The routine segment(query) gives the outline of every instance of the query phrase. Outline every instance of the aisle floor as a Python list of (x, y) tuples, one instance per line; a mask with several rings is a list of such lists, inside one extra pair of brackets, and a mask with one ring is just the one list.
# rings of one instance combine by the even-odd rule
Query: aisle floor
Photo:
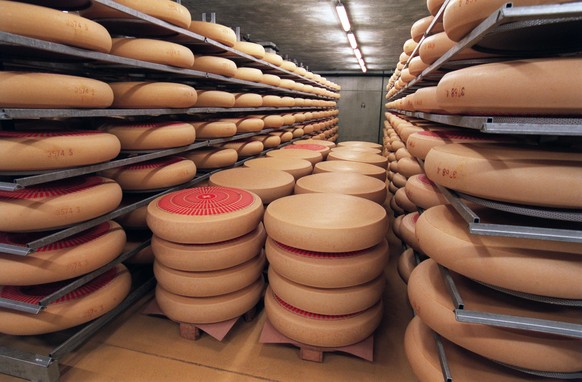
[[(205, 334), (196, 342), (179, 337), (178, 325), (166, 319), (142, 314), (143, 307), (152, 299), (151, 294), (99, 332), (75, 352), (61, 360), (61, 382), (80, 381), (86, 382), (121, 381), (211, 381), (215, 382), (232, 381), (383, 381), (416, 382), (406, 360), (403, 349), (403, 332), (412, 315), (406, 300), (406, 287), (397, 274), (396, 265), (399, 243), (391, 242), (391, 261), (386, 270), (387, 284), (384, 299), (384, 318), (381, 326), (376, 333), (374, 349), (375, 362), (370, 362), (342, 353), (325, 353), (323, 364), (300, 360), (298, 348), (288, 345), (262, 344), (258, 342), (265, 318), (264, 310), (251, 322), (245, 322), (241, 319), (221, 343)], [(50, 349), (54, 342), (58, 343), (58, 336), (41, 336), (18, 341), (18, 347), (33, 351), (37, 349)], [(18, 340), (0, 336), (0, 345), (4, 346)], [(23, 381), (9, 376), (0, 375), (0, 382)]]

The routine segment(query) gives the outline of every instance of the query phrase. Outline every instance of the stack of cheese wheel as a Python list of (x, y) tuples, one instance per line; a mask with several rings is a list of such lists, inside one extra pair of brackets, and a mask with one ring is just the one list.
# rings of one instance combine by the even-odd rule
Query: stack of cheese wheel
[[(423, 323), (448, 340), (470, 351), (499, 363), (536, 372), (555, 373), (574, 373), (582, 370), (582, 357), (580, 357), (581, 339), (573, 337), (479, 324), (459, 322), (455, 317), (455, 308), (437, 263), (433, 259), (428, 259), (417, 266), (411, 274), (408, 285), (408, 294), (411, 305)], [(569, 324), (582, 324), (579, 308), (572, 308), (534, 302), (503, 294), (469, 280), (451, 271), (451, 276), (466, 304), (466, 308), (480, 312), (563, 322)], [(448, 237), (441, 236), (432, 243), (447, 241)], [(489, 269), (481, 266), (481, 270)], [(518, 276), (513, 272), (512, 277)]]
[(267, 207), (264, 220), (267, 233), (266, 251), (269, 262), (269, 280), (270, 286), (265, 295), (265, 305), (267, 317), (273, 326), (284, 335), (297, 342), (318, 347), (341, 347), (357, 343), (369, 337), (380, 323), (382, 315), (382, 296), (385, 282), (383, 272), (388, 259), (388, 245), (384, 236), (386, 229), (386, 212), (380, 205), (365, 199), (349, 195), (318, 193), (289, 196), (276, 200)]
[(169, 82), (115, 82), (109, 84), (114, 94), (113, 108), (191, 108), (197, 103), (198, 95), (194, 88), (185, 84)]
[(155, 257), (154, 270), (158, 285), (156, 289), (156, 299), (163, 313), (172, 320), (183, 323), (202, 324), (226, 321), (240, 316), (252, 308), (262, 297), (264, 284), (262, 276), (265, 258), (261, 251), (265, 238), (265, 232), (261, 222), (264, 209), (261, 199), (254, 193), (241, 189), (221, 187), (199, 187), (179, 191), (162, 196), (151, 202), (148, 207), (147, 223), (153, 232), (152, 247)]
[(156, 150), (190, 145), (196, 140), (196, 130), (192, 124), (184, 122), (172, 121), (166, 122), (146, 122), (142, 123), (128, 122), (117, 122), (107, 123), (101, 126), (100, 129), (116, 136), (121, 143), (121, 149), (126, 150)]

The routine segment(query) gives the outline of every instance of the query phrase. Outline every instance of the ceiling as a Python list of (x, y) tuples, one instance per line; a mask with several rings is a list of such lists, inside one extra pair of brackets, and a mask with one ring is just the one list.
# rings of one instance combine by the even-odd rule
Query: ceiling
[[(251, 41), (258, 42), (268, 41), (276, 44), (282, 56), (301, 62), (314, 72), (345, 71), (362, 73), (335, 12), (335, 1), (331, 0), (248, 0), (244, 1), (222, 0), (182, 0), (182, 4), (190, 10), (193, 20), (201, 19), (201, 14), (215, 12), (217, 23), (233, 27), (241, 27), (241, 35), (250, 35)], [(355, 34), (369, 71), (390, 71), (394, 69), (399, 59), (404, 42), (410, 38), (410, 28), (415, 21), (428, 15), (426, 0), (343, 0)]]

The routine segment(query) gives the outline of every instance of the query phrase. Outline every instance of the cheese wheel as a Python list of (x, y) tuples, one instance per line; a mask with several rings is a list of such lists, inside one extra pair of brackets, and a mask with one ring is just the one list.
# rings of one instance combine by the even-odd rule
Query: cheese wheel
[(436, 16), (437, 13), (444, 3), (444, 0), (427, 0), (427, 7), (431, 15)]
[(443, 194), (438, 189), (434, 183), (423, 174), (419, 174), (410, 177), (407, 181), (404, 189), (409, 200), (420, 208), (425, 209), (439, 205), (449, 203)]
[(248, 138), (250, 140), (256, 141), (260, 141), (263, 145), (265, 149), (274, 148), (280, 145), (281, 143), (281, 138), (278, 136), (268, 134), (270, 135), (258, 135)]
[(234, 149), (237, 153), (238, 157), (241, 158), (259, 155), (264, 149), (264, 145), (259, 141), (250, 141), (244, 140), (242, 141), (233, 141), (225, 143), (221, 146), (224, 148), (230, 148)]
[[(110, 221), (81, 232), (70, 237), (39, 248), (32, 253), (24, 257), (0, 253), (0, 285), (35, 285), (59, 281), (79, 276), (90, 272), (108, 263), (121, 254), (126, 240), (126, 236), (123, 230), (117, 223)], [(0, 240), (1, 244), (24, 246), (28, 243), (46, 236), (46, 232), (33, 234), (11, 233), (0, 233)]]
[(114, 94), (114, 99), (112, 107), (117, 108), (189, 108), (195, 105), (198, 97), (195, 89), (187, 85), (177, 83), (165, 82), (115, 82), (109, 84)]
[(0, 81), (3, 85), (0, 94), (0, 106), (10, 108), (106, 108), (112, 105), (113, 99), (113, 92), (110, 86), (104, 82), (82, 77), (48, 73), (39, 73), (0, 71)]
[[(465, 68), (447, 73), (439, 82), (437, 89), (437, 101), (441, 107), (451, 113), (466, 114), (472, 114), (563, 115), (582, 115), (582, 94), (578, 91), (582, 85), (582, 80), (575, 76), (563, 75), (567, 73), (574, 73), (582, 64), (582, 58), (572, 57), (564, 58), (547, 58), (511, 61), (486, 64)], [(504, 88), (507, 83), (511, 83), (511, 89)], [(533, 90), (543, 88), (543, 92)], [(523, 95), (516, 98), (516, 94)]]
[(281, 128), (284, 124), (284, 118), (280, 115), (265, 115), (261, 116), (257, 116), (255, 117), (259, 117), (263, 120), (265, 129), (271, 128), (276, 129)]
[(298, 180), (294, 190), (295, 194), (316, 193), (336, 193), (361, 197), (372, 201), (381, 204), (385, 201), (387, 189), (383, 181), (357, 173), (351, 172), (327, 172), (306, 176)]
[(236, 124), (237, 132), (239, 134), (241, 133), (256, 132), (260, 131), (264, 128), (265, 124), (263, 120), (259, 118), (223, 118), (218, 120), (222, 122), (232, 122)]
[[(513, 370), (476, 355), (452, 343), (441, 337), (440, 341), (444, 348), (450, 373), (455, 376), (455, 380), (464, 381), (488, 381), (511, 382), (552, 382), (556, 379), (539, 377)], [(405, 333), (404, 348), (408, 361), (415, 375), (420, 382), (442, 381), (443, 375), (440, 360), (433, 332), (422, 321), (419, 317), (414, 317), (408, 326)]]
[(464, 130), (456, 130), (455, 129), (440, 131), (428, 131), (418, 132), (410, 135), (406, 143), (406, 147), (412, 156), (425, 160), (430, 150), (436, 147), (449, 144), (458, 143), (466, 144), (471, 143), (495, 143), (495, 144), (514, 141), (511, 138), (502, 136), (488, 135), (480, 133), (468, 132)]
[(386, 172), (378, 166), (359, 162), (343, 161), (324, 161), (316, 164), (313, 171), (314, 174), (333, 172), (331, 173), (357, 173), (381, 180), (383, 183), (386, 179)]
[[(427, 31), (428, 28), (433, 21), (435, 17), (431, 15), (418, 20), (412, 25), (411, 30), (411, 37), (414, 41), (418, 43)], [(444, 30), (443, 23), (437, 22), (433, 27), (430, 33), (431, 34), (442, 32)]]
[(212, 271), (234, 267), (246, 262), (259, 255), (266, 238), (266, 233), (263, 224), (259, 223), (258, 227), (249, 233), (239, 237), (226, 241), (206, 244), (181, 244), (167, 241), (155, 235), (152, 238), (151, 245), (157, 262), (164, 265), (169, 268), (185, 271), (196, 272)]
[(0, 231), (9, 232), (47, 230), (59, 228), (91, 219), (109, 212), (116, 208), (121, 200), (121, 188), (112, 180), (95, 176), (88, 176), (66, 179), (29, 187), (16, 191), (0, 191)]
[(268, 288), (265, 295), (265, 309), (267, 317), (274, 328), (287, 337), (304, 344), (321, 347), (341, 347), (361, 342), (372, 334), (380, 323), (382, 316), (382, 303), (380, 302), (365, 311), (346, 315), (322, 315), (304, 311), (289, 304), (277, 296)]
[(261, 70), (255, 68), (243, 67), (239, 67), (233, 77), (237, 79), (254, 82), (260, 82), (263, 76), (263, 74)]
[[(123, 253), (127, 253), (134, 250), (139, 246), (143, 244), (146, 240), (150, 240), (152, 236), (149, 230), (145, 229), (140, 231), (129, 231), (126, 244), (123, 250)], [(152, 250), (151, 245), (147, 245), (136, 253), (124, 261), (124, 264), (146, 265), (151, 266), (154, 261), (154, 255)]]
[(262, 45), (250, 42), (242, 41), (236, 41), (233, 46), (234, 49), (249, 55), (258, 59), (263, 59), (266, 53), (264, 48)]
[[(389, 186), (388, 184), (388, 189), (391, 194), (395, 194), (400, 187), (396, 186), (393, 182), (394, 181), (390, 181)], [(395, 207), (391, 202), (390, 206), (398, 213), (404, 213), (404, 211), (400, 208), (397, 206)], [(394, 174), (397, 175), (399, 174)]]
[[(437, 95), (437, 87), (435, 86), (418, 89), (414, 94), (413, 103), (413, 107), (415, 111), (420, 111), (429, 113), (444, 114), (448, 114), (448, 112), (441, 107), (438, 102)], [(405, 139), (404, 135), (402, 138)]]
[(353, 146), (355, 147), (347, 146), (339, 146), (331, 149), (331, 151), (336, 152), (353, 152), (366, 153), (377, 154), (381, 154), (381, 150), (372, 148)]
[[(191, 22), (191, 17), (190, 13), (186, 7), (170, 0), (118, 0), (119, 4), (129, 7), (182, 28), (188, 28)], [(92, 3), (92, 7), (80, 13), (85, 17), (93, 19), (129, 18), (133, 18), (133, 16), (98, 3)]]
[(263, 59), (265, 61), (276, 66), (281, 66), (283, 62), (283, 58), (277, 54), (273, 52), (266, 52), (266, 53)]
[(100, 127), (100, 129), (116, 136), (121, 143), (121, 149), (126, 150), (154, 150), (186, 146), (194, 143), (196, 136), (196, 131), (191, 123), (169, 121), (167, 122), (149, 122), (139, 123), (129, 122), (109, 123)]
[(231, 166), (237, 161), (238, 157), (236, 150), (228, 148), (200, 148), (187, 153), (183, 157), (193, 161), (198, 169), (212, 169)]
[(412, 272), (416, 266), (416, 259), (414, 254), (414, 250), (412, 248), (408, 248), (408, 249), (401, 253), (399, 259), (398, 258), (397, 270), (402, 280), (407, 284), (409, 279)]
[(319, 314), (334, 315), (349, 314), (356, 313), (371, 307), (377, 303), (381, 298), (386, 283), (385, 278), (381, 276), (367, 283), (350, 287), (342, 288), (324, 289), (311, 287), (296, 283), (279, 274), (270, 266), (268, 273), (269, 286), (273, 291), (278, 296), (299, 309)]
[(160, 308), (165, 315), (173, 321), (198, 324), (222, 322), (239, 317), (254, 307), (259, 301), (264, 290), (264, 282), (261, 276), (252, 284), (238, 291), (220, 296), (195, 298), (176, 295), (164, 290), (159, 284), (156, 288), (156, 300)]
[(261, 83), (269, 85), (278, 87), (281, 81), (281, 77), (271, 74), (264, 73), (260, 81)]
[(332, 253), (303, 250), (285, 245), (268, 237), (265, 247), (270, 266), (280, 275), (296, 283), (307, 286), (326, 289), (351, 287), (369, 282), (380, 276), (388, 261), (388, 242), (384, 239), (378, 244), (360, 251)]
[(237, 72), (237, 67), (234, 61), (222, 57), (210, 56), (196, 56), (193, 63), (191, 69), (209, 73), (217, 74), (222, 75), (228, 77), (234, 77)]
[(294, 89), (296, 85), (295, 81), (294, 81), (290, 79), (286, 79), (282, 78), (279, 84), (279, 87), (284, 89), (293, 90), (295, 90)]
[(422, 167), (417, 160), (409, 157), (405, 157), (397, 160), (398, 170), (399, 173), (407, 178), (409, 178), (412, 176), (425, 173)]
[(293, 136), (293, 138), (299, 138), (306, 134), (305, 133), (303, 129), (299, 128), (296, 128), (292, 130)]
[[(147, 212), (147, 206), (141, 206), (143, 207), (136, 208), (125, 214), (115, 219), (121, 226), (125, 228), (129, 228), (133, 230), (137, 229), (142, 230), (147, 229), (147, 224), (146, 220)], [(126, 194), (123, 199), (120, 205), (120, 208), (136, 203), (142, 200), (142, 196), (138, 194)]]
[[(395, 151), (395, 159), (399, 161), (406, 158), (407, 159), (414, 159), (412, 155), (410, 153), (405, 147), (402, 147)], [(412, 165), (410, 166), (415, 166), (412, 164), (405, 164), (405, 166)]]
[[(454, 307), (436, 262), (430, 258), (418, 265), (411, 275), (408, 286), (408, 294), (411, 305), (422, 321), (442, 336), (454, 343), (482, 356), (501, 363), (527, 369), (548, 372), (576, 372), (582, 369), (582, 359), (580, 355), (582, 340), (568, 337), (492, 326), (458, 322), (455, 318)], [(536, 303), (497, 293), (455, 274), (451, 274), (460, 293), (466, 301), (470, 301), (471, 309), (476, 311), (566, 322), (580, 324), (580, 314), (578, 308), (555, 307), (549, 304)]]
[(100, 163), (113, 159), (119, 154), (121, 146), (119, 141), (114, 135), (96, 131), (52, 132), (36, 132), (32, 131), (22, 132), (0, 131), (0, 171), (30, 171), (59, 169)]
[(72, 13), (67, 13), (41, 6), (9, 1), (0, 1), (0, 30), (6, 32), (38, 39), (106, 53), (110, 51), (112, 43), (109, 33), (103, 26), (90, 20)]
[(209, 139), (229, 137), (234, 136), (237, 132), (237, 127), (234, 122), (226, 121), (200, 121), (198, 122), (190, 122), (195, 129), (196, 133), (196, 137), (199, 139)]
[(407, 196), (404, 188), (399, 188), (394, 195), (395, 203), (403, 210), (409, 213), (411, 212), (415, 212), (419, 209), (418, 208), (414, 203), (409, 200)]
[(297, 65), (294, 63), (288, 60), (283, 60), (282, 64), (280, 65), (281, 67), (282, 68), (288, 71), (293, 72), (297, 69)]
[(330, 151), (330, 148), (326, 146), (317, 144), (303, 144), (299, 145), (289, 145), (284, 147), (283, 149), (286, 150), (309, 150), (313, 151), (318, 152), (322, 155), (323, 159), (324, 160), (325, 160)]
[[(559, 208), (580, 208), (582, 204), (579, 192), (582, 186), (581, 163), (582, 159), (578, 152), (552, 150), (513, 145), (462, 144), (451, 144), (433, 148), (426, 157), (425, 168), (427, 176), (437, 184), (478, 197), (512, 203)], [(547, 192), (547, 185), (551, 183), (561, 185)], [(503, 188), (496, 187), (501, 182), (505, 184)]]
[[(430, 36), (429, 36), (424, 40), (419, 49), (419, 56), (423, 62), (430, 65), (446, 53), (457, 44), (449, 38), (445, 32), (441, 32)], [(480, 58), (492, 56), (490, 54), (482, 53), (470, 48), (467, 48), (462, 50), (458, 53), (451, 57), (451, 61)]]
[(218, 108), (223, 107), (227, 108), (234, 107), (236, 100), (234, 94), (222, 91), (214, 90), (206, 90), (202, 91), (197, 91), (198, 98), (196, 103), (196, 107), (203, 107)]
[(285, 131), (275, 131), (277, 132), (272, 132), (268, 134), (274, 136), (275, 136), (280, 138), (281, 142), (283, 143), (291, 141), (293, 139), (293, 135), (291, 132)]
[(214, 23), (202, 21), (196, 21), (192, 20), (190, 24), (185, 27), (186, 28), (193, 32), (221, 43), (229, 47), (234, 47), (237, 40), (235, 32), (230, 28), (226, 26)]
[(411, 55), (418, 44), (418, 43), (411, 39), (409, 39), (404, 43), (403, 48), (404, 53), (410, 56)]
[(280, 149), (267, 152), (267, 157), (274, 158), (282, 158), (303, 159), (308, 161), (314, 165), (322, 160), (322, 156), (320, 152), (305, 149), (301, 149), (287, 150)]
[(158, 285), (166, 291), (173, 294), (188, 297), (210, 297), (222, 295), (238, 291), (254, 283), (261, 274), (265, 264), (265, 255), (258, 255), (246, 262), (230, 268), (212, 271), (196, 272), (190, 272), (173, 269), (165, 266), (158, 262), (154, 262), (154, 272)]
[(331, 152), (328, 156), (327, 160), (341, 160), (372, 164), (386, 169), (387, 159), (381, 155), (369, 153), (362, 152), (346, 151), (341, 151), (337, 152)]
[(325, 252), (341, 252), (362, 250), (380, 243), (386, 230), (386, 212), (380, 205), (365, 199), (349, 195), (319, 193), (295, 195), (279, 199), (270, 204), (266, 211), (264, 220), (268, 235), (283, 244), (301, 249)]
[(408, 246), (412, 248), (419, 253), (423, 253), (423, 252), (416, 234), (416, 224), (420, 216), (419, 212), (410, 212), (405, 215), (403, 219), (399, 229), (401, 238)]
[(279, 158), (274, 158), (268, 157), (266, 158), (259, 158), (246, 161), (245, 160), (244, 167), (253, 168), (260, 168), (278, 170), (286, 172), (293, 176), (295, 180), (297, 180), (304, 176), (311, 174), (313, 168), (311, 162), (302, 159), (286, 158), (283, 157)]
[(239, 189), (219, 187), (197, 187), (171, 193), (157, 198), (149, 204), (147, 220), (149, 228), (158, 236), (166, 240), (186, 244), (202, 244), (213, 243), (233, 239), (248, 233), (256, 228), (262, 217), (264, 209), (260, 197), (250, 192)]
[[(420, 245), (425, 253), (439, 263), (458, 273), (487, 284), (510, 290), (537, 295), (569, 299), (582, 299), (582, 282), (579, 277), (582, 267), (579, 256), (582, 245), (578, 244), (578, 251), (572, 252), (574, 245), (560, 247), (559, 242), (549, 247), (538, 240), (526, 239), (519, 241), (496, 240), (496, 237), (483, 237), (470, 235), (467, 231), (467, 224), (451, 207), (439, 206), (425, 211), (418, 220), (416, 230)], [(479, 210), (484, 219), (494, 217), (493, 222), (503, 218), (504, 224), (519, 225), (531, 225), (531, 218), (502, 215), (496, 211), (495, 215)], [(517, 274), (513, 271), (517, 266), (524, 272)]]
[(100, 173), (104, 176), (113, 179), (120, 185), (123, 190), (130, 191), (139, 191), (163, 189), (188, 182), (193, 179), (196, 174), (196, 166), (192, 161), (182, 157), (165, 157), (131, 165), (105, 170)]
[(191, 50), (179, 44), (161, 40), (137, 38), (114, 38), (110, 54), (134, 59), (144, 61), (173, 66), (184, 68), (191, 68), (194, 63), (194, 55)]
[(408, 67), (410, 74), (416, 76), (420, 75), (423, 71), (429, 67), (429, 64), (424, 63), (422, 60), (419, 56), (414, 56), (410, 61)]
[(296, 121), (294, 115), (290, 113), (283, 115), (284, 121), (284, 125), (293, 125)]
[(292, 194), (295, 181), (292, 175), (280, 170), (261, 168), (250, 168), (236, 168), (224, 170), (211, 175), (209, 179), (209, 185), (214, 186), (231, 187), (244, 189), (252, 192), (259, 196), (264, 204), (268, 204), (275, 200)]
[[(3, 308), (0, 311), (0, 333), (11, 335), (36, 335), (54, 332), (82, 324), (105, 314), (121, 303), (128, 294), (131, 286), (131, 277), (125, 266), (118, 264), (113, 268), (84, 285), (69, 293), (50, 304), (37, 315)], [(0, 287), (0, 298), (24, 302), (32, 304), (37, 304), (45, 297), (67, 285), (71, 281), (63, 281), (54, 283), (23, 287), (19, 286), (6, 286)]]
[(262, 97), (262, 102), (264, 107), (283, 107), (284, 105), (282, 98), (280, 96), (270, 95), (266, 95)]
[[(299, 140), (292, 143), (297, 145), (306, 144), (315, 144), (327, 146), (327, 147), (332, 148), (336, 146), (335, 143), (323, 140), (313, 139), (302, 139), (304, 140)], [(302, 121), (298, 121), (296, 122), (300, 122)]]

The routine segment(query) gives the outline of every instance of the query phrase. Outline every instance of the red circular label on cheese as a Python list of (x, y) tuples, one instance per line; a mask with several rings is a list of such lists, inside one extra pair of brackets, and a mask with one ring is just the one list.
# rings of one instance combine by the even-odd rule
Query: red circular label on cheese
[(152, 169), (165, 167), (175, 163), (183, 161), (185, 159), (178, 157), (167, 157), (165, 158), (161, 158), (148, 161), (140, 163), (133, 165), (124, 166), (123, 169), (126, 170), (135, 170)]
[(356, 251), (348, 252), (342, 252), (334, 253), (310, 251), (304, 250), (289, 246), (273, 240), (276, 245), (283, 250), (287, 252), (295, 255), (313, 258), (326, 259), (332, 259), (352, 257), (360, 255), (366, 252), (365, 250)]
[(242, 210), (250, 206), (255, 200), (254, 196), (247, 191), (240, 189), (221, 187), (197, 187), (183, 190), (172, 193), (161, 198), (158, 202), (158, 207), (163, 210), (180, 215), (195, 216), (220, 215)]
[(104, 183), (104, 179), (96, 176), (91, 176), (89, 177), (80, 177), (60, 180), (40, 185), (31, 186), (22, 190), (12, 191), (0, 191), (0, 199), (40, 199), (65, 195), (91, 188)]
[(325, 320), (329, 321), (347, 319), (361, 314), (361, 312), (343, 315), (327, 315), (310, 312), (300, 309), (286, 302), (274, 293), (273, 295), (278, 304), (286, 310), (295, 314), (308, 318), (318, 320)]
[[(71, 279), (52, 283), (29, 286), (5, 286), (0, 289), (0, 298), (32, 304), (37, 304), (43, 299), (67, 285), (71, 283)], [(54, 302), (56, 304), (81, 298), (91, 294), (110, 283), (118, 274), (116, 268), (112, 268), (88, 283), (65, 295)]]
[(79, 136), (101, 134), (105, 133), (101, 131), (96, 131), (89, 130), (85, 131), (58, 132), (36, 132), (14, 131), (0, 131), (0, 138), (41, 138), (54, 137), (75, 136)]
[[(44, 246), (37, 249), (36, 252), (46, 252), (69, 248), (81, 245), (96, 239), (104, 235), (110, 231), (111, 225), (107, 221), (94, 227), (53, 243)], [(5, 244), (23, 246), (30, 242), (41, 238), (47, 236), (47, 232), (38, 232), (36, 233), (0, 233), (0, 243)]]
[(416, 224), (420, 216), (420, 214), (418, 213), (414, 213), (412, 216), (412, 220), (414, 224)]
[(314, 144), (301, 144), (297, 145), (288, 145), (283, 148), (286, 149), (305, 149), (315, 151), (327, 150), (327, 147), (322, 145)]

